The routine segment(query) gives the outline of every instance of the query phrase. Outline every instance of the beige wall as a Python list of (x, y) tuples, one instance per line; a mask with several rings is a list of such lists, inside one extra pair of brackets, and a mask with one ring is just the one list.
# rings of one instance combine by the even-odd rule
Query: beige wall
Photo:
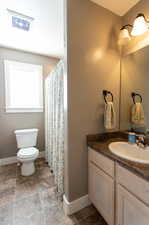
[(88, 188), (87, 179), (88, 175), (87, 166), (87, 156), (86, 135), (90, 133), (98, 133), (104, 131), (103, 121), (104, 103), (102, 94), (103, 88), (112, 91), (114, 98), (115, 106), (117, 117), (117, 130), (119, 127), (119, 99), (120, 77), (120, 57), (117, 45), (117, 37), (121, 24), (121, 18), (115, 15), (109, 11), (99, 6), (88, 0), (69, 0), (68, 2), (67, 18), (68, 34), (67, 32), (68, 68), (68, 129), (68, 148), (65, 155), (66, 160), (65, 163), (65, 168), (67, 168), (65, 179), (65, 184), (66, 196), (69, 201), (72, 201), (81, 197), (88, 193), (87, 186)]
[(44, 113), (5, 113), (5, 104), (4, 73), (4, 65), (3, 63), (4, 59), (20, 61), (20, 62), (24, 62), (43, 65), (44, 71), (44, 76), (45, 76), (50, 72), (53, 67), (58, 61), (58, 60), (53, 58), (27, 53), (17, 51), (4, 48), (0, 48), (0, 158), (15, 156), (17, 151), (16, 144), (15, 136), (13, 132), (13, 131), (17, 129), (32, 128), (39, 128), (38, 145), (38, 147), (41, 151), (44, 150)]

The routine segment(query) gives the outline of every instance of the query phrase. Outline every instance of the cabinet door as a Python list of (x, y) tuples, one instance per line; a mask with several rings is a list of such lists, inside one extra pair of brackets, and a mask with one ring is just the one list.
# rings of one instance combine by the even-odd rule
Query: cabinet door
[(105, 173), (92, 163), (90, 161), (89, 166), (89, 197), (92, 203), (93, 203), (100, 213), (104, 218), (106, 222), (110, 225), (114, 225), (114, 181), (110, 176)]
[(124, 188), (120, 185), (118, 185), (117, 188), (117, 208), (116, 212), (117, 216), (117, 225), (149, 225), (149, 207), (148, 207), (134, 196), (135, 195), (131, 194)]

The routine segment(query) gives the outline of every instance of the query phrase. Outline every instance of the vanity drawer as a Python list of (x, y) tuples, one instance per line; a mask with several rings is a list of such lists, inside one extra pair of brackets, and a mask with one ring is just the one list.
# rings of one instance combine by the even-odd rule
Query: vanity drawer
[(114, 177), (114, 161), (113, 161), (99, 153), (94, 150), (90, 148), (88, 148), (89, 150), (89, 161), (94, 163), (95, 164), (101, 169), (112, 177)]
[(134, 195), (145, 203), (149, 205), (149, 182), (148, 182), (141, 178), (124, 168), (118, 164), (116, 166), (116, 178), (117, 182), (127, 188), (127, 190), (133, 193)]

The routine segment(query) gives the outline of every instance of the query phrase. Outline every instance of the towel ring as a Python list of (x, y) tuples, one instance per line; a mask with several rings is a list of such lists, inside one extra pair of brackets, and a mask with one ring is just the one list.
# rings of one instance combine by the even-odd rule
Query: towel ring
[(107, 104), (107, 99), (106, 98), (108, 94), (110, 94), (112, 99), (112, 103), (114, 98), (113, 99), (113, 95), (112, 92), (105, 90), (103, 90), (103, 94), (105, 103)]
[(131, 95), (132, 97), (134, 105), (136, 103), (135, 98), (137, 96), (141, 97), (140, 98), (140, 103), (142, 103), (143, 99), (142, 101), (142, 96), (139, 94), (134, 92), (133, 91)]

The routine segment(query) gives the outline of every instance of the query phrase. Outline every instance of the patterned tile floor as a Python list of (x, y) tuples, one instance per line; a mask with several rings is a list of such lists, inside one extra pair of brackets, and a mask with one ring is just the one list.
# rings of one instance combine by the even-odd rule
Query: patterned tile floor
[(36, 173), (29, 177), (25, 177), (21, 176), (20, 171), (20, 167), (15, 164), (6, 166), (1, 166), (0, 169), (0, 225), (107, 225), (103, 219), (92, 205), (80, 211), (69, 217), (65, 215), (63, 211), (61, 202), (57, 201), (54, 190), (54, 180), (49, 168), (43, 159), (38, 159), (36, 162)]

